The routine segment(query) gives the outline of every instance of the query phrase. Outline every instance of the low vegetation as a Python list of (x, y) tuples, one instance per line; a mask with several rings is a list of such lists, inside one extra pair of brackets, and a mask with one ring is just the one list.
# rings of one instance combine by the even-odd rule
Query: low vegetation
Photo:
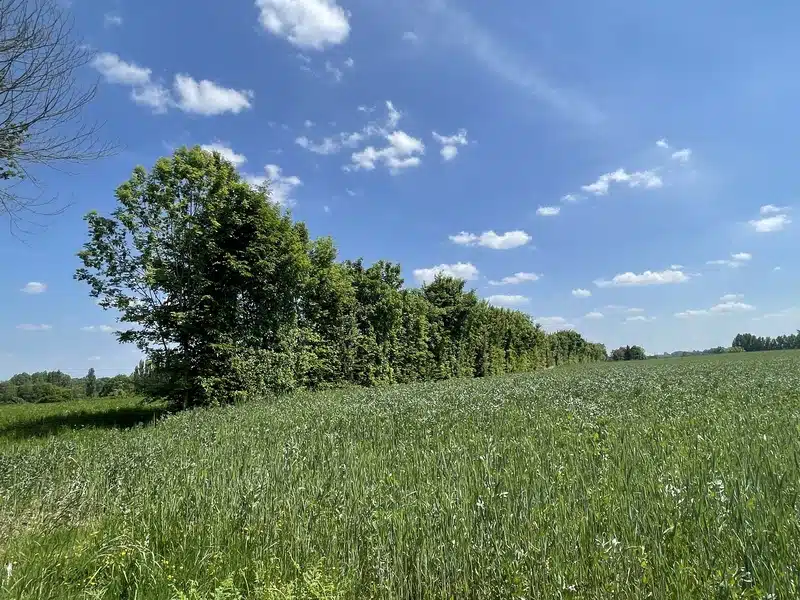
[[(0, 562), (11, 565), (0, 577), (0, 595), (18, 598), (274, 599), (299, 598), (795, 598), (800, 592), (800, 352), (779, 352), (572, 366), (534, 373), (396, 386), (297, 393), (266, 402), (137, 418), (114, 424), (82, 416), (80, 429), (59, 430), (49, 438), (26, 411), (46, 411), (50, 417), (77, 404), (0, 407)], [(132, 401), (98, 400), (77, 403), (83, 413), (93, 404)]]

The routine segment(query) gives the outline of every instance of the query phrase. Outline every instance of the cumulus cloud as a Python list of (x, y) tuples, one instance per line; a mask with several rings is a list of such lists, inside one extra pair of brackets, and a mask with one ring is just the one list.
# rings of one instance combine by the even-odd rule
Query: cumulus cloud
[(46, 331), (52, 329), (52, 325), (46, 324), (20, 324), (16, 326), (17, 329), (27, 331)]
[(464, 146), (469, 144), (466, 129), (460, 129), (457, 133), (451, 136), (443, 136), (434, 131), (432, 132), (433, 138), (442, 146), (440, 153), (445, 161), (449, 161), (453, 159), (457, 156), (459, 146)]
[(350, 28), (347, 12), (333, 0), (256, 0), (255, 4), (260, 11), (259, 20), (263, 28), (274, 35), (284, 38), (297, 47), (319, 50), (345, 42), (349, 36)]
[(258, 187), (267, 185), (270, 193), (269, 195), (271, 200), (282, 206), (291, 206), (295, 203), (291, 196), (292, 192), (298, 187), (302, 185), (302, 181), (296, 176), (285, 176), (282, 171), (281, 167), (273, 164), (269, 164), (264, 167), (265, 175), (244, 175), (245, 179), (251, 186)]
[(425, 151), (424, 143), (420, 139), (412, 137), (403, 131), (397, 130), (385, 136), (389, 146), (378, 149), (372, 146), (368, 146), (361, 151), (353, 153), (351, 157), (352, 163), (344, 168), (348, 170), (374, 170), (377, 164), (383, 164), (393, 176), (405, 169), (416, 167), (421, 164), (421, 157)]
[(764, 205), (760, 207), (760, 215), (764, 216), (772, 214), (784, 213), (788, 209), (785, 207), (779, 207), (772, 204), (767, 204), (769, 205)]
[(433, 267), (417, 269), (413, 271), (413, 276), (418, 282), (423, 284), (432, 282), (438, 274), (440, 274), (468, 281), (478, 279), (479, 271), (473, 264), (460, 262), (455, 264), (441, 264)]
[(645, 271), (640, 274), (629, 272), (616, 275), (610, 280), (596, 280), (594, 284), (601, 288), (610, 287), (641, 286), (654, 285), (676, 284), (688, 281), (691, 277), (679, 270), (670, 270), (659, 271)]
[(745, 296), (742, 294), (724, 294), (719, 300), (724, 303), (729, 302), (734, 302), (742, 300)]
[(253, 92), (246, 90), (237, 90), (223, 87), (209, 80), (198, 81), (187, 75), (179, 74), (175, 76), (174, 89), (176, 96), (177, 106), (185, 112), (207, 116), (217, 115), (229, 112), (236, 114), (251, 107), (250, 101), (253, 96)]
[(492, 295), (487, 298), (487, 302), (493, 306), (509, 308), (521, 306), (526, 304), (530, 301), (527, 297), (520, 295)]
[(561, 201), (565, 203), (575, 203), (585, 198), (579, 194), (575, 194), (569, 193), (561, 197)]
[(748, 221), (750, 225), (757, 233), (769, 233), (783, 230), (787, 225), (791, 224), (791, 220), (785, 213)]
[(29, 294), (40, 294), (46, 291), (47, 285), (40, 282), (33, 281), (28, 283), (20, 290), (23, 292)]
[(608, 194), (612, 183), (626, 184), (631, 188), (643, 187), (647, 189), (660, 188), (663, 184), (663, 180), (654, 170), (640, 171), (629, 173), (624, 169), (619, 169), (615, 171), (601, 175), (594, 183), (582, 186), (583, 191), (594, 195), (601, 196)]
[(572, 329), (576, 328), (573, 324), (568, 322), (565, 318), (558, 316), (552, 316), (548, 317), (539, 317), (534, 319), (534, 321), (546, 329), (555, 330)]
[(514, 285), (526, 282), (533, 282), (540, 279), (540, 275), (533, 273), (520, 272), (510, 276), (508, 276), (498, 281), (494, 280), (488, 283), (493, 286), (506, 285)]
[(657, 141), (656, 142), (656, 146), (663, 149), (669, 149), (669, 145), (667, 141), (667, 140), (662, 138)]
[(649, 317), (641, 315), (635, 316), (630, 316), (625, 319), (626, 322), (650, 322), (656, 320), (656, 317)]
[(600, 319), (604, 318), (604, 316), (601, 312), (593, 311), (588, 313), (583, 317), (586, 319), (592, 319), (590, 320)]
[(526, 232), (519, 230), (511, 231), (501, 234), (496, 233), (492, 230), (479, 234), (480, 235), (461, 231), (459, 234), (449, 236), (449, 239), (456, 244), (470, 246), (480, 246), (490, 248), (496, 250), (503, 250), (512, 249), (523, 246), (529, 243), (532, 238)]
[(413, 44), (418, 42), (419, 38), (417, 34), (411, 31), (405, 31), (402, 36), (402, 40)]
[(244, 155), (235, 153), (236, 152), (223, 142), (215, 141), (214, 143), (201, 145), (202, 149), (208, 152), (216, 152), (220, 154), (222, 158), (233, 164), (236, 168), (245, 163), (247, 159)]
[(591, 291), (586, 289), (579, 288), (577, 289), (573, 289), (571, 293), (575, 297), (583, 298), (590, 297), (592, 295)]
[(108, 83), (131, 87), (131, 97), (135, 103), (150, 107), (155, 113), (162, 113), (171, 108), (177, 108), (187, 113), (211, 116), (230, 112), (236, 114), (251, 107), (252, 91), (226, 88), (208, 80), (197, 81), (187, 74), (176, 74), (171, 90), (159, 82), (152, 80), (152, 70), (122, 60), (117, 54), (107, 53), (99, 53), (92, 59), (91, 66), (101, 74)]
[(560, 207), (548, 206), (542, 206), (537, 209), (537, 215), (542, 216), (557, 216), (560, 212)]

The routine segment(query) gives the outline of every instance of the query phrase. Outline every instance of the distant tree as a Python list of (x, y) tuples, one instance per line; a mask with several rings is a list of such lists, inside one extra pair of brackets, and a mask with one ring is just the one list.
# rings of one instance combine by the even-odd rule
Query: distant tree
[(94, 56), (91, 48), (74, 37), (71, 19), (55, 0), (0, 0), (0, 133), (0, 181), (6, 182), (0, 189), (0, 216), (8, 216), (14, 225), (31, 214), (52, 214), (51, 200), (23, 194), (16, 184), (22, 179), (32, 180), (34, 176), (29, 167), (37, 165), (52, 166), (67, 162), (78, 163), (104, 156), (114, 150), (109, 146), (98, 143), (98, 127), (80, 122), (81, 110), (95, 97), (96, 87), (81, 89), (77, 86), (78, 72)]
[(645, 360), (647, 357), (645, 351), (642, 347), (635, 345), (634, 346), (626, 347), (626, 351), (625, 360)]
[(87, 398), (92, 398), (96, 395), (97, 391), (97, 380), (94, 368), (90, 368), (85, 379), (85, 394)]

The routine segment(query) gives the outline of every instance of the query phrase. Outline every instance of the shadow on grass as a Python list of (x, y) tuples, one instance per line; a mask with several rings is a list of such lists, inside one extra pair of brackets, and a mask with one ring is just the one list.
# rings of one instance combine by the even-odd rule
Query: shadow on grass
[(0, 438), (19, 440), (46, 437), (75, 429), (127, 429), (142, 425), (149, 425), (162, 416), (173, 412), (168, 408), (162, 405), (142, 405), (112, 408), (104, 411), (79, 411), (45, 416), (28, 420), (23, 420), (0, 427)]

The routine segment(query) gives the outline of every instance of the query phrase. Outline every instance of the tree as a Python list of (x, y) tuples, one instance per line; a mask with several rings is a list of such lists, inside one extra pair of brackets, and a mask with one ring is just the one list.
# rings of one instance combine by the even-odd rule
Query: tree
[(136, 167), (130, 180), (116, 190), (118, 206), (108, 218), (91, 211), (86, 217), (90, 236), (79, 256), (84, 266), (76, 271), (76, 279), (87, 282), (102, 308), (119, 310), (121, 321), (135, 326), (116, 334), (120, 342), (133, 343), (147, 355), (162, 384), (157, 392), (182, 406), (209, 403), (216, 390), (241, 391), (242, 377), (279, 377), (285, 387), (293, 385), (287, 374), (297, 342), (298, 299), (308, 271), (307, 234), (303, 223), (293, 223), (277, 204), (270, 202), (268, 187), (254, 188), (241, 179), (234, 166), (219, 155), (196, 148), (177, 150), (172, 157), (159, 159), (149, 173), (142, 167)]
[(38, 165), (52, 166), (66, 162), (78, 163), (108, 155), (114, 149), (97, 141), (98, 127), (80, 122), (81, 111), (95, 96), (96, 86), (81, 90), (76, 83), (77, 73), (92, 57), (92, 50), (73, 36), (72, 21), (54, 0), (0, 0), (0, 181), (5, 182), (0, 189), (0, 215), (9, 217), (13, 226), (30, 214), (46, 214), (52, 200), (23, 194), (17, 184), (22, 178), (37, 183), (30, 167)]
[(97, 391), (97, 380), (94, 368), (90, 368), (87, 375), (85, 379), (85, 393), (86, 397), (91, 398), (95, 396)]

